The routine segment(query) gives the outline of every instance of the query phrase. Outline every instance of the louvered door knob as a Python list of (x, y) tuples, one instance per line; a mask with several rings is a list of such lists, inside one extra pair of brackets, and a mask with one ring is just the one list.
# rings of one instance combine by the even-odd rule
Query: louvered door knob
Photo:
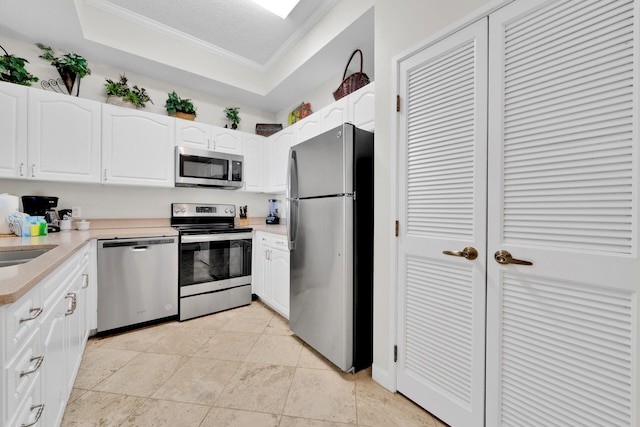
[(478, 254), (477, 250), (475, 248), (471, 247), (466, 247), (461, 251), (443, 251), (442, 253), (446, 255), (463, 257), (464, 258), (468, 260), (473, 260), (477, 258)]
[(498, 250), (494, 255), (495, 260), (500, 264), (506, 265), (507, 264), (529, 265), (533, 265), (533, 263), (529, 261), (521, 260), (512, 258), (511, 254), (507, 251), (503, 250)]

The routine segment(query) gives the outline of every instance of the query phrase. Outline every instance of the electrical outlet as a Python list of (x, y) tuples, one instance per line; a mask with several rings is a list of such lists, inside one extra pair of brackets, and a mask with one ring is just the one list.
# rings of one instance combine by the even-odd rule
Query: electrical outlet
[(71, 213), (72, 218), (78, 218), (82, 217), (81, 207), (72, 207), (72, 215)]

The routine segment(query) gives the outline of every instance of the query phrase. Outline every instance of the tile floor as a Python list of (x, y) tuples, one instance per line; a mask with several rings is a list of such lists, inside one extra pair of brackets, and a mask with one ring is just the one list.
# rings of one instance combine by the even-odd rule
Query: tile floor
[(343, 374), (291, 333), (286, 320), (258, 301), (254, 301), (251, 305), (184, 322), (170, 322), (103, 338), (91, 338), (88, 342), (80, 369), (61, 426), (209, 427), (214, 426), (287, 426), (413, 426), (446, 427), (443, 423), (399, 394), (390, 393), (372, 380), (370, 369), (354, 374)]

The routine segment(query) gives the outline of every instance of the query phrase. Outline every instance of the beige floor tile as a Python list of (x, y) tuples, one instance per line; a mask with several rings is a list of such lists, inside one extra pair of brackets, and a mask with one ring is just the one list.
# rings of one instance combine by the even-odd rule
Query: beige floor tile
[(184, 356), (149, 353), (141, 353), (130, 362), (111, 376), (96, 386), (94, 389), (101, 391), (147, 397), (153, 393), (179, 369), (188, 359)]
[(349, 424), (316, 420), (295, 417), (283, 416), (281, 421), (279, 427), (346, 427), (356, 425), (354, 424)]
[(339, 372), (339, 369), (315, 350), (306, 344), (303, 345), (297, 367), (306, 368), (327, 370)]
[(243, 363), (216, 401), (215, 406), (222, 407), (280, 414), (285, 404), (294, 374), (295, 368), (282, 366), (247, 363)]
[(171, 331), (167, 324), (161, 324), (130, 331), (111, 336), (107, 336), (100, 339), (101, 346), (104, 347), (120, 349), (136, 351), (145, 351)]
[(73, 388), (71, 392), (68, 400), (68, 404), (69, 404), (76, 400), (80, 397), (88, 392), (88, 390)]
[(289, 328), (289, 324), (288, 320), (278, 314), (274, 314), (274, 315), (267, 325), (263, 333), (271, 335), (293, 335), (293, 332)]
[(107, 393), (89, 391), (67, 406), (61, 425), (61, 427), (114, 427), (118, 426), (131, 414), (140, 406), (144, 403), (145, 398)]
[(301, 341), (294, 336), (266, 335), (259, 335), (259, 337), (250, 351), (245, 358), (245, 361), (250, 362), (266, 364), (272, 364), (288, 366), (296, 366), (298, 362), (303, 345)]
[(246, 411), (213, 407), (203, 422), (200, 427), (278, 427), (280, 420), (280, 416), (273, 414)]
[(334, 371), (302, 368), (297, 368), (283, 413), (285, 415), (335, 422), (350, 423), (356, 423), (356, 408), (354, 379), (352, 374), (345, 374)]
[(193, 355), (197, 357), (225, 360), (242, 361), (252, 348), (260, 334), (252, 333), (243, 333), (227, 331), (220, 331), (215, 335)]
[(84, 350), (84, 354), (86, 354), (92, 351), (97, 348), (101, 347), (103, 343), (101, 339), (93, 337), (92, 337), (87, 340), (87, 342), (86, 346)]
[(212, 406), (228, 382), (233, 376), (242, 362), (196, 358), (191, 358), (151, 396), (154, 398)]
[(174, 323), (172, 326), (182, 329), (189, 328), (193, 328), (215, 330), (219, 330), (231, 319), (236, 315), (235, 310), (228, 310), (209, 315)]
[(274, 313), (264, 308), (258, 308), (254, 309), (249, 309), (239, 312), (224, 325), (221, 329), (224, 331), (228, 331), (252, 333), (260, 334), (263, 333), (266, 327), (274, 316)]
[(156, 353), (191, 356), (216, 334), (217, 331), (213, 331), (204, 329), (184, 329), (174, 328), (149, 348), (145, 351)]
[(102, 346), (96, 348), (90, 352), (83, 355), (82, 361), (73, 387), (83, 389), (91, 389), (114, 373), (141, 353), (136, 351), (107, 348)]
[(209, 407), (206, 406), (152, 399), (149, 399), (124, 421), (119, 427), (198, 427), (209, 411)]
[(371, 368), (358, 372), (355, 376), (358, 424), (362, 426), (373, 427), (436, 427), (434, 419), (430, 414), (400, 394), (390, 392), (371, 379)]

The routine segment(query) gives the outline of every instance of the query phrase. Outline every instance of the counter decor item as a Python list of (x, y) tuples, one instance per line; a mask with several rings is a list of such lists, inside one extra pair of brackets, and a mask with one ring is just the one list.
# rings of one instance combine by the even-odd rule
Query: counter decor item
[(0, 235), (9, 234), (15, 234), (10, 228), (8, 218), (11, 214), (18, 212), (19, 208), (19, 197), (5, 193), (2, 194), (0, 194)]
[(179, 118), (193, 121), (196, 116), (196, 109), (190, 99), (183, 99), (178, 96), (174, 90), (173, 92), (168, 94), (168, 99), (166, 100), (165, 107), (167, 111), (169, 116), (173, 116)]
[(289, 114), (288, 119), (288, 124), (291, 125), (304, 118), (312, 114), (310, 103), (304, 103), (304, 101)]
[(248, 216), (247, 218), (248, 212), (246, 204), (245, 206), (239, 206), (239, 225), (243, 226), (247, 226), (249, 223)]
[(107, 96), (107, 104), (117, 105), (122, 107), (135, 109), (140, 108), (144, 108), (147, 101), (153, 104), (153, 102), (147, 93), (145, 88), (139, 88), (136, 84), (131, 89), (128, 84), (128, 80), (125, 74), (120, 74), (120, 81), (114, 81), (110, 79), (106, 79), (106, 83), (104, 85)]
[(259, 135), (267, 137), (274, 134), (283, 129), (283, 128), (282, 124), (263, 124), (260, 123), (256, 124), (256, 134)]
[[(238, 125), (238, 123), (242, 120), (239, 116), (239, 108), (235, 107), (228, 107), (223, 110), (225, 114), (227, 119), (231, 122), (231, 128), (233, 129), (237, 129)], [(227, 128), (227, 125), (225, 125), (225, 128)]]
[(39, 79), (28, 72), (25, 67), (25, 63), (29, 63), (26, 59), (11, 55), (0, 45), (0, 49), (4, 52), (4, 56), (0, 56), (0, 80), (3, 81), (27, 86), (31, 86), (31, 82), (37, 82)]
[(90, 222), (85, 220), (79, 220), (81, 221), (76, 221), (76, 226), (77, 230), (82, 230), (80, 231), (89, 230), (90, 224)]
[[(334, 98), (336, 101), (370, 83), (370, 81), (367, 75), (363, 73), (363, 55), (361, 49), (356, 49), (352, 54), (343, 73), (343, 80), (339, 87), (333, 93)], [(360, 53), (360, 71), (352, 74), (347, 77), (346, 76), (349, 65), (356, 53)]]
[[(48, 61), (56, 68), (66, 88), (69, 95), (71, 95), (77, 78), (76, 97), (79, 95), (80, 81), (86, 75), (91, 74), (91, 70), (89, 69), (87, 60), (83, 57), (73, 52), (62, 55), (58, 57), (54, 56), (52, 48), (41, 43), (36, 43), (36, 46), (40, 48), (43, 52), (39, 57)], [(44, 89), (51, 87), (57, 87), (57, 82), (54, 80), (44, 81), (41, 83)]]

